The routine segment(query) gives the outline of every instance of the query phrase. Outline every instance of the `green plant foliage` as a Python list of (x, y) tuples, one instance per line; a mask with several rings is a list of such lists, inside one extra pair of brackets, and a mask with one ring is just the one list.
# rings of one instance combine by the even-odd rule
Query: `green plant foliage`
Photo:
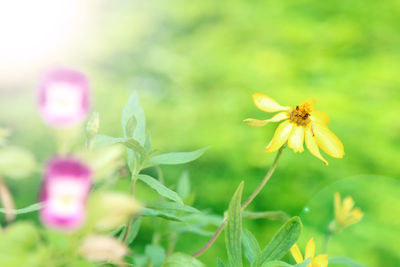
[[(130, 232), (129, 232), (125, 242), (128, 245), (132, 243), (134, 241), (138, 234), (141, 226), (142, 221), (142, 217), (140, 217), (132, 221), (131, 225)], [(127, 230), (127, 226), (124, 226), (119, 236), (119, 239), (122, 241), (125, 236)]]
[(150, 187), (155, 190), (162, 196), (172, 200), (183, 205), (183, 202), (179, 195), (175, 192), (165, 186), (156, 179), (150, 176), (142, 174), (140, 174), (139, 176), (138, 174), (138, 178)]
[(329, 261), (329, 266), (338, 267), (368, 267), (368, 266), (357, 262), (351, 259), (343, 257), (332, 257), (328, 259)]
[(149, 162), (147, 166), (164, 165), (174, 165), (187, 163), (195, 160), (199, 158), (208, 148), (203, 148), (198, 150), (190, 152), (176, 152), (163, 154), (155, 156), (151, 158), (150, 158)]
[(229, 262), (232, 267), (243, 266), (242, 261), (242, 253), (241, 240), (242, 226), (241, 205), (241, 201), (244, 183), (245, 182), (241, 182), (235, 193), (232, 198), (229, 206), (227, 218), (227, 226), (225, 234), (225, 239), (227, 250)]
[(299, 238), (301, 233), (302, 227), (301, 221), (299, 217), (294, 217), (286, 222), (279, 230), (265, 248), (261, 251), (261, 263), (280, 259), (286, 254)]
[(262, 267), (307, 267), (309, 263), (310, 265), (311, 259), (307, 259), (303, 262), (298, 264), (292, 265), (285, 262), (279, 261), (273, 261), (267, 262), (262, 265)]
[(261, 253), (261, 249), (258, 242), (254, 236), (249, 230), (245, 229), (243, 231), (243, 237), (242, 241), (245, 254), (245, 255), (251, 266), (259, 266), (259, 264)]
[(36, 170), (36, 163), (32, 153), (24, 149), (17, 147), (9, 146), (4, 147), (0, 147), (0, 174), (8, 177), (18, 179), (23, 178), (29, 176), (32, 172)]
[(186, 255), (182, 253), (175, 253), (169, 256), (168, 256), (165, 262), (162, 266), (165, 267), (205, 267), (205, 265), (198, 260), (188, 255)]
[(147, 208), (143, 208), (142, 213), (141, 211), (141, 216), (153, 217), (157, 217), (162, 218), (167, 220), (183, 222), (183, 219), (178, 217), (173, 214), (166, 212), (161, 211)]
[(187, 197), (189, 197), (191, 189), (190, 184), (189, 174), (188, 171), (184, 171), (178, 181), (177, 186), (177, 192), (184, 201)]
[(165, 259), (165, 253), (164, 248), (158, 245), (147, 245), (145, 249), (145, 253), (147, 256), (151, 261), (154, 267), (160, 267), (163, 263)]

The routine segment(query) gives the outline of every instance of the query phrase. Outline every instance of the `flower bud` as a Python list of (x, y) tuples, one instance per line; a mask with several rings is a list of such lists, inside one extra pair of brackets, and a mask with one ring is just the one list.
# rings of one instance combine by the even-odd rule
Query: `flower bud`
[(73, 230), (79, 228), (82, 224), (85, 218), (86, 210), (85, 203), (91, 187), (91, 172), (87, 166), (77, 160), (70, 158), (54, 158), (47, 166), (40, 199), (43, 203), (43, 207), (40, 212), (40, 216), (41, 220), (47, 227), (54, 228), (61, 230)]
[(70, 126), (81, 122), (87, 114), (89, 109), (89, 83), (87, 79), (83, 74), (76, 71), (63, 69), (58, 69), (48, 72), (42, 81), (39, 91), (39, 106), (40, 112), (44, 120), (49, 124), (53, 126), (60, 127)]
[(98, 132), (100, 123), (99, 118), (99, 113), (97, 112), (93, 112), (89, 118), (88, 123), (87, 121), (86, 131), (87, 137), (89, 140), (96, 136)]

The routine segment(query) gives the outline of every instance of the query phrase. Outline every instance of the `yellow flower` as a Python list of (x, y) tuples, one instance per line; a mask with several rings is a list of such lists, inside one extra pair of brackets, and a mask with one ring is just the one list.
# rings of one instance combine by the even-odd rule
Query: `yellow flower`
[(355, 204), (353, 198), (349, 196), (345, 198), (341, 201), (340, 193), (336, 192), (334, 195), (334, 217), (335, 217), (334, 221), (330, 226), (330, 230), (337, 232), (340, 232), (344, 228), (360, 221), (364, 215), (360, 208), (353, 208)]
[(244, 120), (246, 124), (252, 127), (261, 127), (270, 122), (278, 122), (282, 121), (276, 130), (272, 140), (266, 148), (267, 153), (275, 152), (283, 146), (287, 141), (289, 147), (295, 152), (304, 152), (303, 144), (304, 140), (308, 150), (315, 156), (321, 160), (328, 166), (328, 162), (321, 155), (319, 148), (329, 155), (335, 158), (342, 158), (344, 155), (344, 149), (342, 143), (337, 136), (328, 129), (328, 124), (330, 120), (327, 114), (320, 111), (314, 110), (313, 105), (316, 99), (310, 99), (293, 108), (279, 105), (275, 100), (261, 93), (255, 93), (252, 97), (257, 108), (266, 112), (271, 113), (279, 112), (270, 119), (262, 120), (253, 119), (249, 118)]
[(291, 249), (291, 253), (293, 257), (297, 264), (301, 263), (305, 260), (309, 258), (312, 258), (311, 263), (306, 266), (309, 267), (327, 267), (328, 265), (328, 261), (327, 257), (329, 257), (325, 254), (321, 254), (314, 257), (315, 253), (315, 242), (313, 238), (311, 238), (308, 242), (306, 246), (304, 258), (304, 260), (302, 254), (297, 244), (294, 244)]

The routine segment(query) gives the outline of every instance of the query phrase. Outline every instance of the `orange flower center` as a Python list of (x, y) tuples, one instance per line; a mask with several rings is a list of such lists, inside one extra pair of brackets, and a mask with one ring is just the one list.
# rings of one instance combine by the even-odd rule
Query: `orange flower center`
[(289, 112), (289, 119), (293, 122), (300, 126), (304, 126), (308, 124), (310, 122), (310, 118), (309, 118), (312, 111), (312, 103), (311, 103), (307, 101), (299, 105), (294, 109)]

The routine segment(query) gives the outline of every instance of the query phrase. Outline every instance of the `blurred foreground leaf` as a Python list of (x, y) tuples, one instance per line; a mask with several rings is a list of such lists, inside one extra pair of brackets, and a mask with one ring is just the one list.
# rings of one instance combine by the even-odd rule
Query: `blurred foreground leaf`
[(36, 163), (34, 158), (32, 154), (28, 151), (22, 148), (14, 147), (8, 146), (10, 147), (5, 147), (0, 149), (0, 174), (10, 178), (15, 178), (17, 179), (26, 177), (30, 175), (34, 171), (36, 167)]
[(163, 263), (165, 259), (165, 252), (164, 248), (158, 245), (147, 245), (145, 249), (145, 253), (149, 259), (150, 259), (153, 264), (154, 267), (160, 267)]

